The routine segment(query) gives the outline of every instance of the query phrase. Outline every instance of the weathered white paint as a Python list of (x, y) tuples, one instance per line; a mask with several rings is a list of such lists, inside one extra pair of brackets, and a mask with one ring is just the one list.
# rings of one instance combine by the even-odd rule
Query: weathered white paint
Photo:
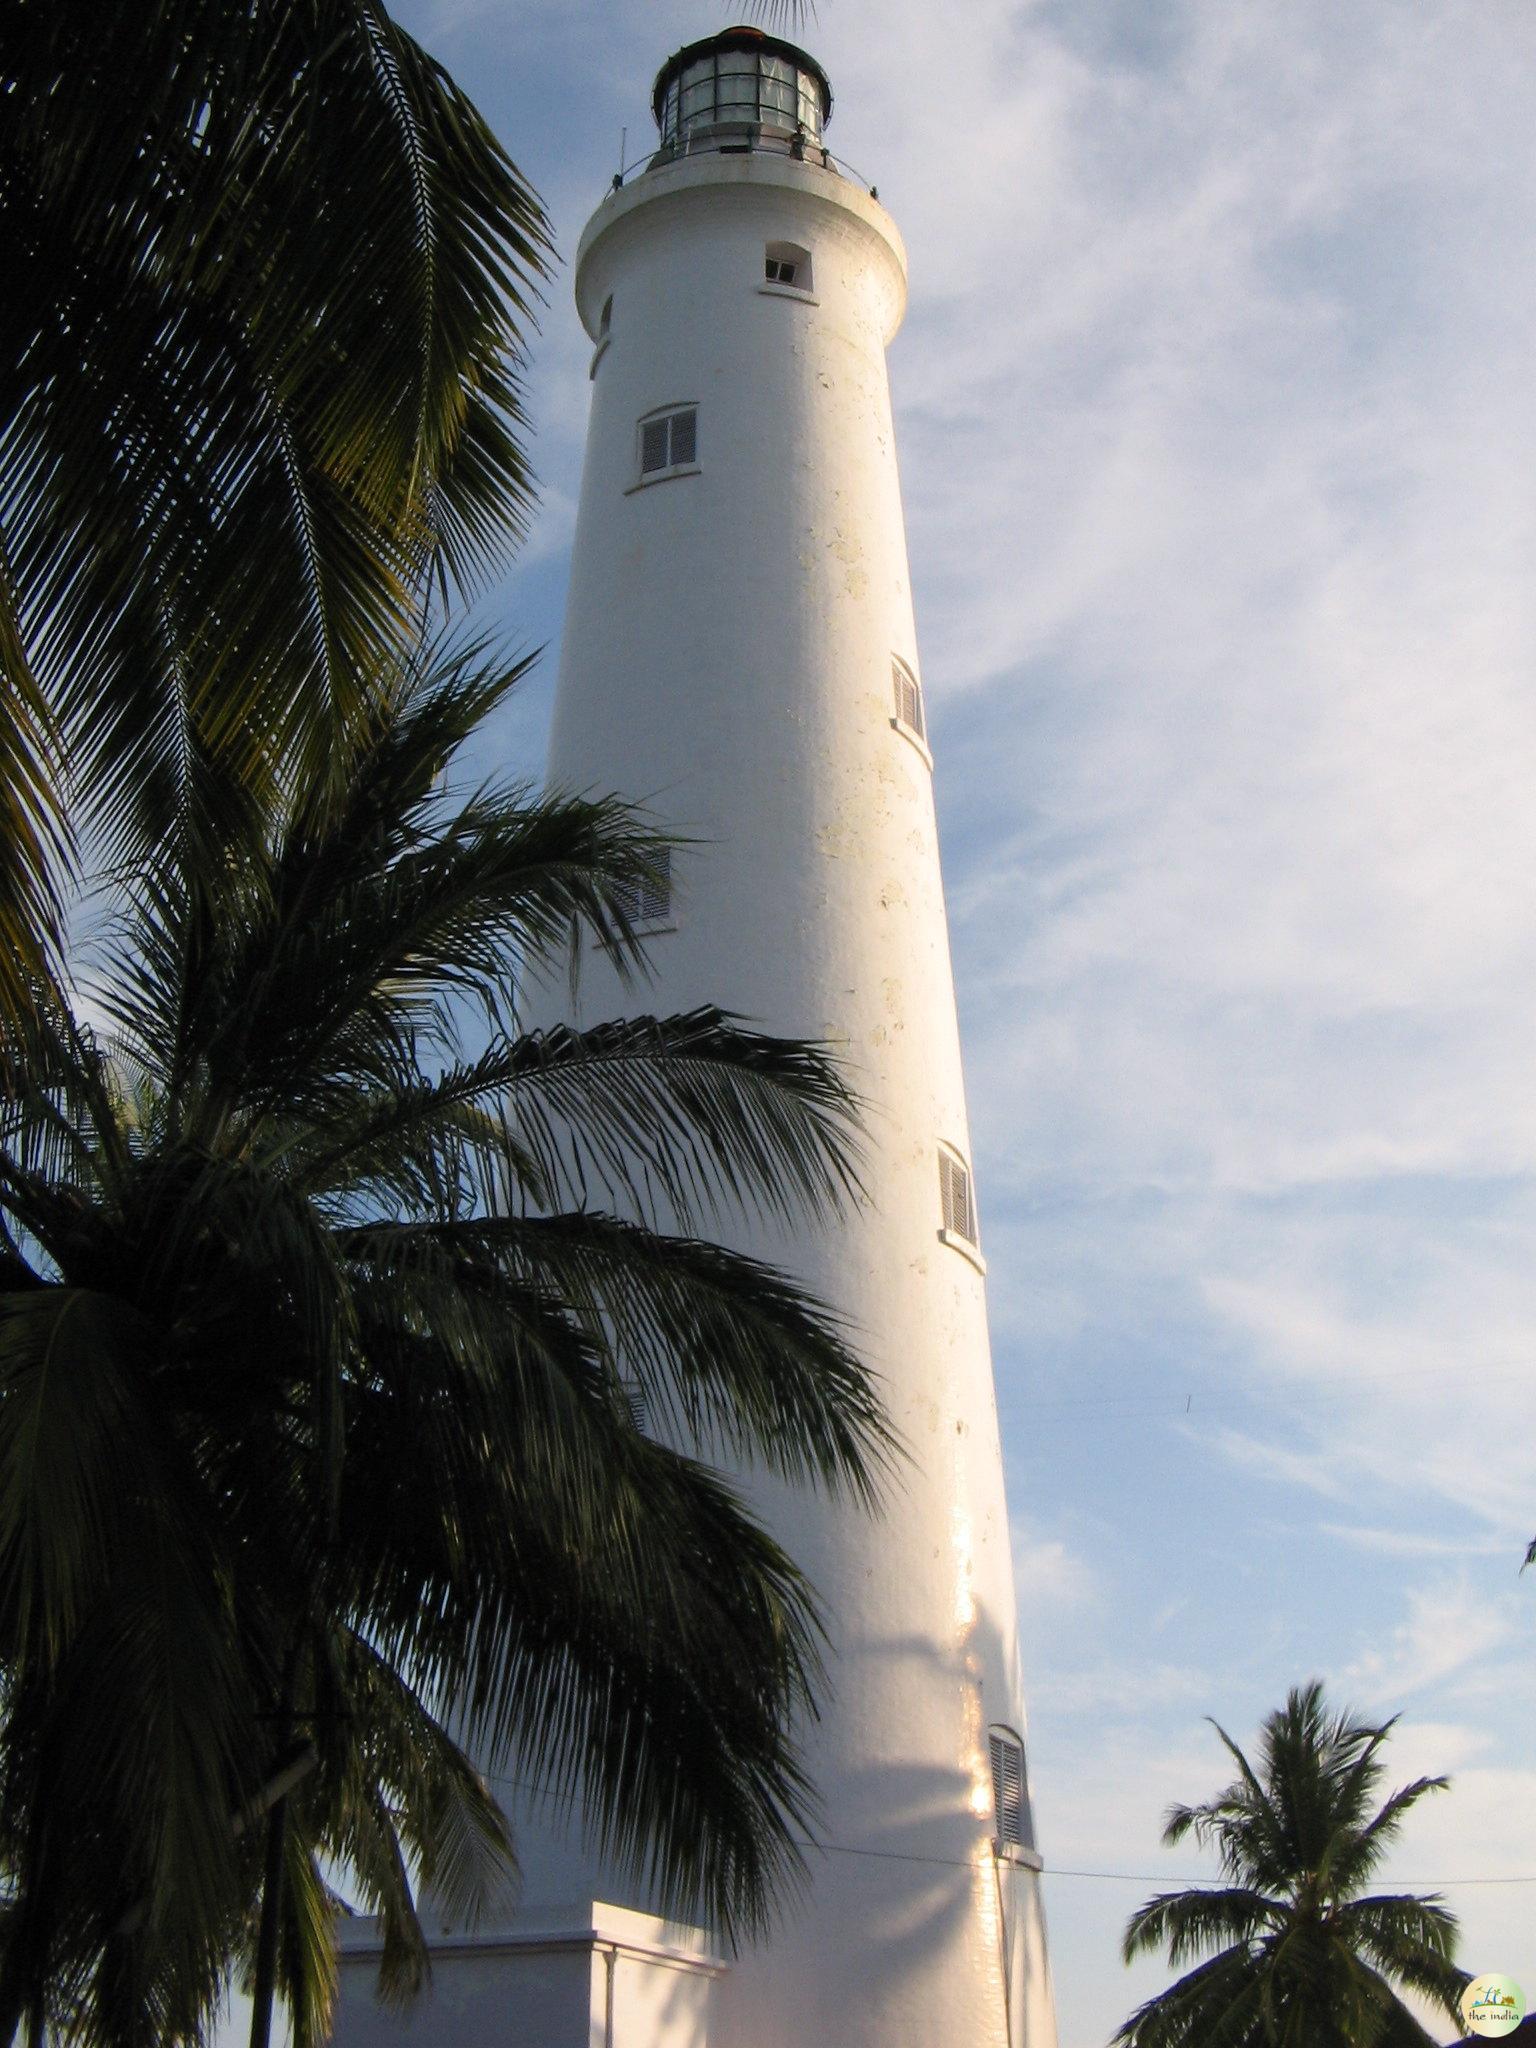
[(523, 1913), (515, 1929), (468, 1934), (442, 1931), (433, 1944), (434, 1972), (430, 1988), (407, 2012), (388, 2012), (371, 1999), (381, 1951), (373, 1921), (349, 1922), (342, 1932), (340, 2023), (332, 2040), (358, 2048), (394, 2048), (431, 2041), (455, 2048), (708, 2048), (710, 1998), (724, 1965), (697, 1930), (595, 1901), (584, 1908)]
[[(754, 1494), (831, 1609), (835, 1695), (806, 1749), (825, 1806), (810, 1886), (764, 1949), (739, 1957), (714, 1992), (709, 2048), (1055, 2048), (1036, 1856), (994, 1856), (987, 1729), (1025, 1730), (1013, 1587), (981, 1261), (941, 1235), (939, 1145), (970, 1155), (928, 753), (894, 722), (893, 657), (920, 678), (885, 357), (906, 305), (905, 252), (894, 224), (874, 199), (827, 168), (776, 154), (699, 154), (652, 169), (600, 205), (579, 246), (575, 292), (595, 352), (592, 403), (551, 754), (551, 783), (574, 791), (624, 793), (698, 844), (674, 854), (675, 928), (652, 942), (647, 1007), (674, 1011), (713, 1001), (776, 1030), (833, 1042), (870, 1107), (869, 1205), (813, 1233), (737, 1232), (742, 1247), (787, 1266), (852, 1320), (913, 1460), (883, 1519), (752, 1480)], [(648, 1902), (525, 1807), (517, 1811), (528, 1915), (561, 1898)], [(689, 472), (641, 485), (637, 424), (659, 407), (698, 406), (698, 460)], [(632, 1013), (636, 1003), (597, 951), (582, 966), (580, 1021)], [(811, 292), (764, 288), (765, 249), (788, 242), (812, 253)], [(422, 2017), (418, 2040), (491, 2040)], [(621, 2048), (660, 2048), (642, 2032)]]

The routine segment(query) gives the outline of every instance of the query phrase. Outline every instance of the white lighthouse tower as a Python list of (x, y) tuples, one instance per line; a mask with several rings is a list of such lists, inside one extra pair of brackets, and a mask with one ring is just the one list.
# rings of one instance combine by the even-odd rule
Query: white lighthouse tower
[[(738, 27), (681, 50), (655, 80), (660, 147), (643, 172), (605, 197), (579, 243), (575, 294), (593, 349), (591, 410), (551, 752), (550, 783), (565, 790), (626, 794), (690, 843), (673, 855), (669, 888), (642, 906), (658, 1012), (716, 1003), (770, 1030), (831, 1043), (870, 1107), (869, 1202), (807, 1239), (765, 1227), (738, 1240), (843, 1311), (913, 1461), (883, 1518), (790, 1489), (754, 1487), (754, 1496), (831, 1613), (833, 1694), (804, 1752), (825, 1813), (809, 1887), (762, 1949), (730, 1959), (646, 1916), (647, 1900), (525, 1812), (518, 1817), (525, 1886), (518, 1925), (440, 1955), (431, 1998), (404, 2022), (372, 2014), (359, 1981), (367, 1939), (349, 1939), (340, 2040), (566, 2044), (552, 1983), (566, 1957), (583, 2048), (1055, 2048), (1031, 1809), (1012, 1575), (974, 1187), (885, 352), (904, 315), (907, 267), (899, 231), (871, 193), (837, 172), (822, 143), (832, 92), (812, 58), (762, 31)], [(603, 955), (582, 963), (582, 1022), (623, 1014), (625, 999)]]

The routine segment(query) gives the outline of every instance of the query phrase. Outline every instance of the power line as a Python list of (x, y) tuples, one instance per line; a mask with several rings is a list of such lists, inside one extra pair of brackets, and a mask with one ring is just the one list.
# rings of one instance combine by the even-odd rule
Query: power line
[[(1041, 1876), (1163, 1885), (1176, 1884), (1199, 1888), (1228, 1889), (1231, 1881), (1206, 1874), (1156, 1873), (1071, 1869), (1046, 1864)], [(832, 1854), (968, 1869), (975, 1867), (964, 1859), (916, 1855), (906, 1852), (861, 1848), (849, 1845), (801, 1840), (796, 1846)], [(1436, 1889), (1477, 1885), (1517, 1885), (1536, 1884), (1536, 1873), (1528, 1876), (1493, 1876), (1425, 1879), (1421, 1877), (1389, 1880), (1404, 1889)]]
[[(1221, 1889), (1227, 1888), (1228, 1881), (1218, 1877), (1169, 1873), (1156, 1874), (1064, 1869), (1048, 1865), (1043, 1874), (1052, 1877), (1066, 1877), (1154, 1884), (1178, 1884)], [(1422, 1878), (1382, 1879), (1402, 1889), (1429, 1890), (1470, 1886), (1536, 1884), (1536, 1874), (1526, 1875), (1443, 1878)]]
[[(1041, 1874), (1046, 1877), (1154, 1884), (1172, 1884), (1219, 1889), (1228, 1888), (1229, 1880), (1208, 1874), (1154, 1873), (1072, 1869), (1046, 1865)], [(822, 1853), (969, 1870), (975, 1866), (966, 1859), (878, 1849), (798, 1838), (794, 1846)], [(1536, 1874), (1531, 1875), (1396, 1879), (1391, 1881), (1405, 1889), (1424, 1890), (1471, 1886), (1536, 1884)], [(528, 1781), (492, 1775), (489, 1782), (563, 1803), (571, 1797), (552, 1786), (539, 1786)]]

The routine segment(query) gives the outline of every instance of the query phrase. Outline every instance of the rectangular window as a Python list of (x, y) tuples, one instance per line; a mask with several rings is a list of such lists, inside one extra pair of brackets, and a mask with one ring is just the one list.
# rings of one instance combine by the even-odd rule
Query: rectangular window
[(793, 287), (797, 291), (809, 294), (813, 288), (811, 252), (803, 246), (786, 242), (771, 242), (765, 246), (765, 278), (768, 283)]
[(658, 873), (653, 879), (624, 885), (618, 892), (618, 901), (631, 925), (637, 928), (670, 923), (672, 910), (671, 849), (665, 849), (658, 856)]
[(990, 1737), (990, 1744), (996, 1838), (1000, 1845), (1026, 1847), (1024, 1774), (1022, 1745), (1010, 1736), (993, 1732)]
[(973, 1244), (977, 1243), (977, 1228), (969, 1171), (951, 1152), (940, 1149), (939, 1158), (943, 1228)]
[(694, 464), (697, 458), (697, 408), (690, 407), (643, 421), (640, 430), (640, 467), (642, 477), (671, 468)]
[(926, 738), (920, 685), (900, 660), (893, 662), (893, 681), (896, 716), (921, 738)]

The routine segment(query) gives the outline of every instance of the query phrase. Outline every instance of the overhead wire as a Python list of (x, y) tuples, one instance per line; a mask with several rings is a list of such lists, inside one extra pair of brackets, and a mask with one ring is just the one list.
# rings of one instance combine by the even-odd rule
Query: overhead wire
[[(1216, 1888), (1226, 1888), (1230, 1880), (1207, 1873), (1149, 1873), (1078, 1869), (1046, 1865), (1040, 1872), (1043, 1877)], [(821, 1853), (968, 1870), (975, 1866), (966, 1859), (795, 1838), (795, 1847)], [(1536, 1872), (1529, 1875), (1489, 1875), (1448, 1878), (1393, 1878), (1386, 1880), (1403, 1889), (1434, 1890), (1468, 1886), (1536, 1884)], [(551, 1786), (494, 1774), (487, 1781), (568, 1808), (572, 1796)]]

